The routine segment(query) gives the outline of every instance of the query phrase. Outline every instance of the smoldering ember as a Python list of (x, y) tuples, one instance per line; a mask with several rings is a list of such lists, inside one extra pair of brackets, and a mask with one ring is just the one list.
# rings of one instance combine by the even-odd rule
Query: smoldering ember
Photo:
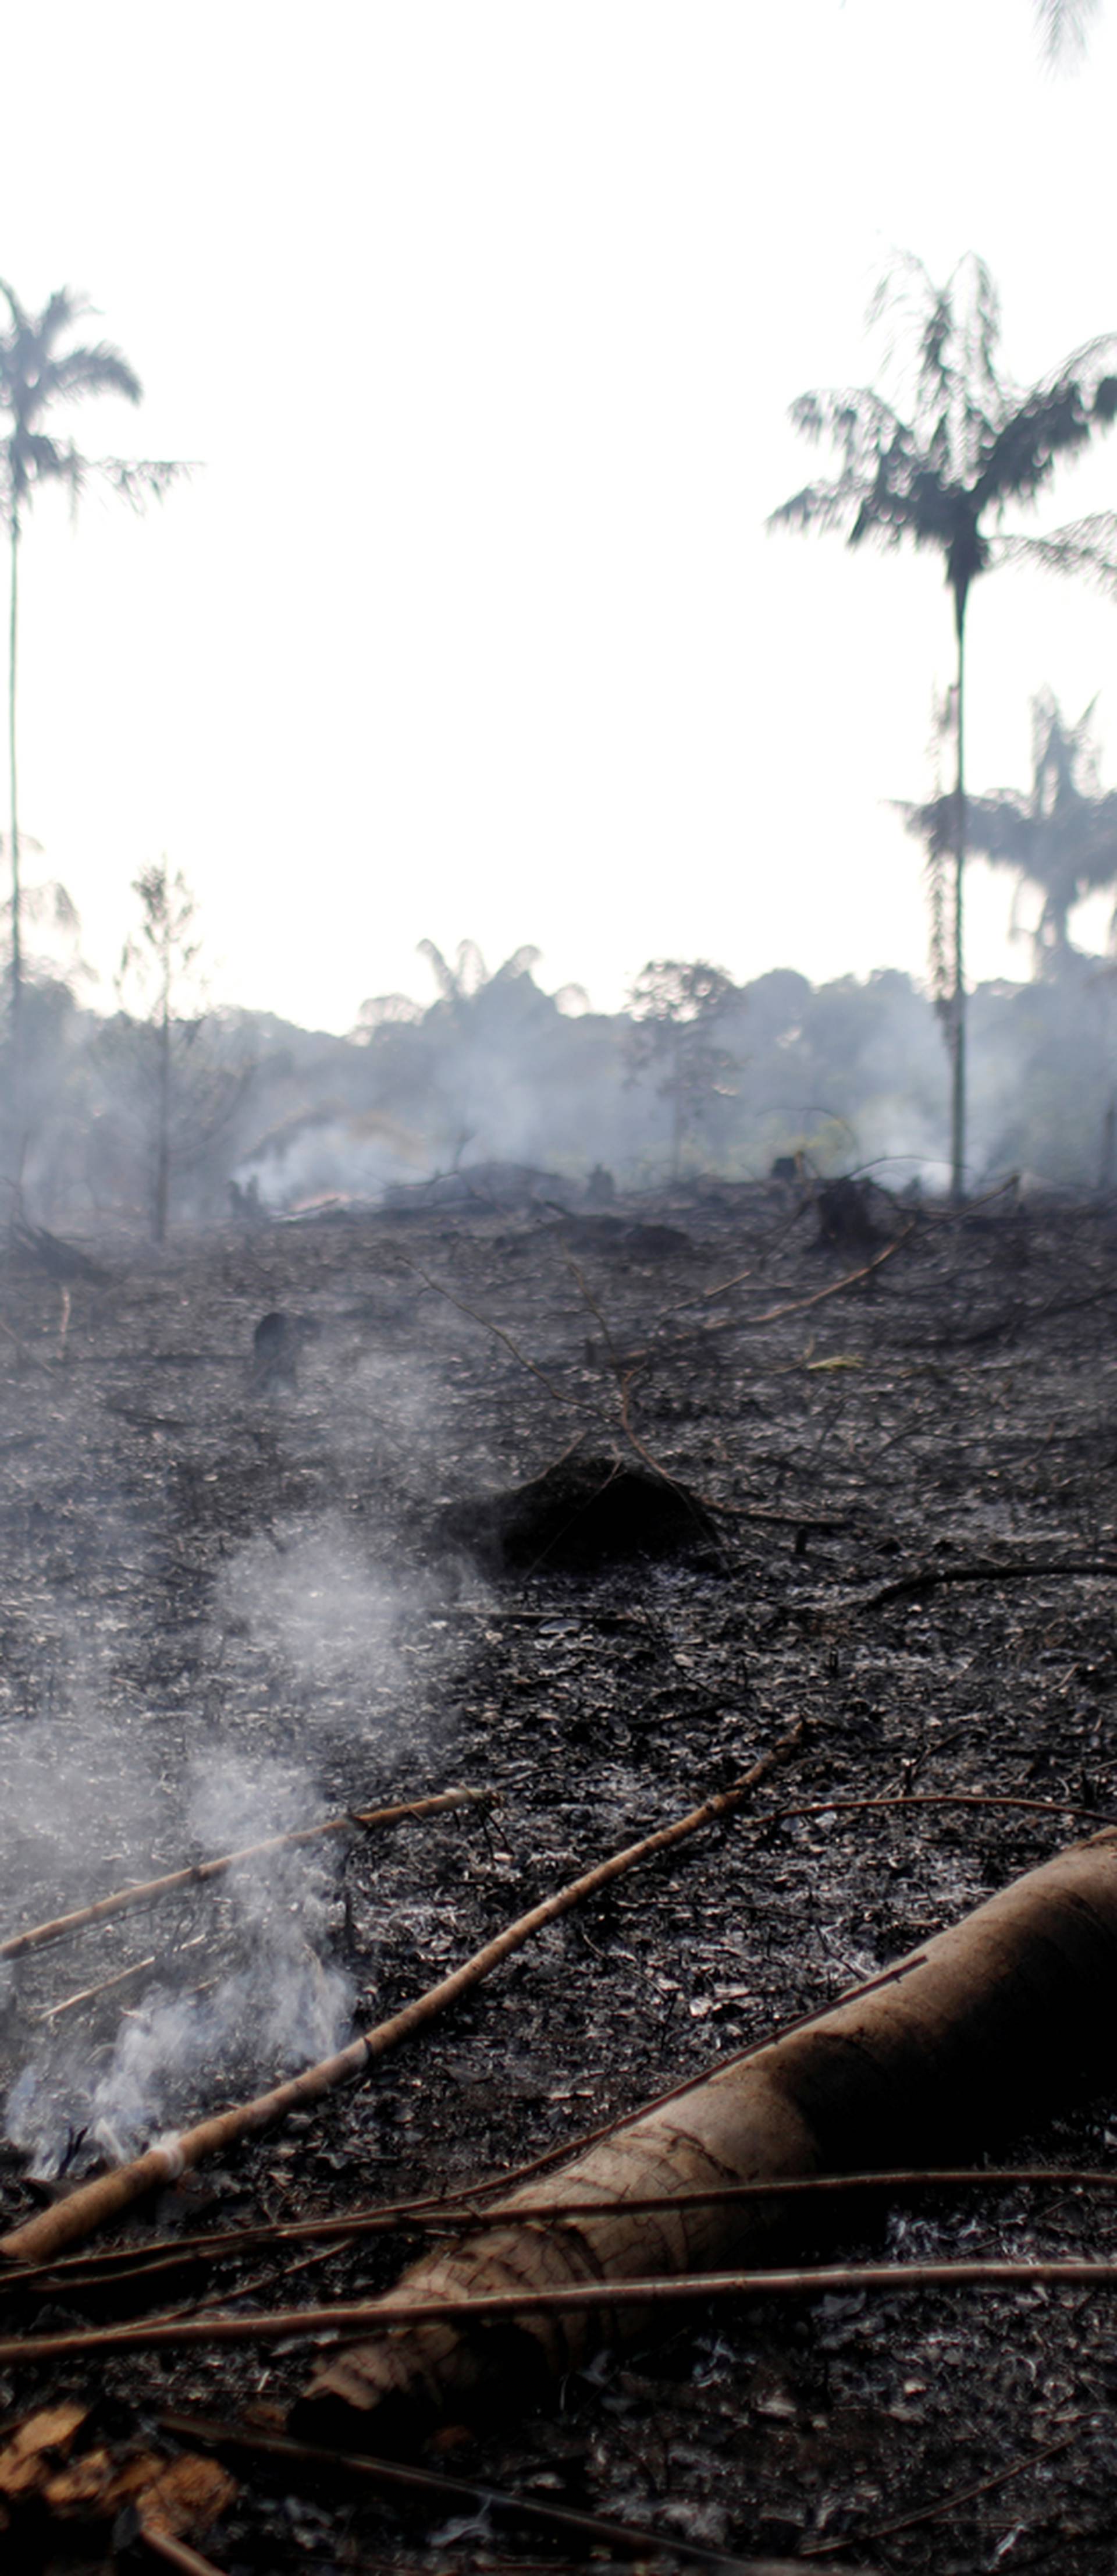
[(781, 1179), (685, 1176), (654, 1191), (464, 1156), (456, 1186), (387, 1188), (381, 1202), (287, 1217), (250, 1202), (210, 1225), (176, 1221), (161, 1249), (121, 1219), (13, 1226), (0, 1279), (4, 1555), (0, 1784), (5, 1814), (0, 2509), (14, 2565), (491, 2569), (599, 2563), (930, 2568), (1111, 2566), (1114, 2480), (1112, 2313), (1117, 2271), (1114, 1349), (1117, 1219), (1110, 1196), (996, 1185), (959, 1207), (789, 1154)]

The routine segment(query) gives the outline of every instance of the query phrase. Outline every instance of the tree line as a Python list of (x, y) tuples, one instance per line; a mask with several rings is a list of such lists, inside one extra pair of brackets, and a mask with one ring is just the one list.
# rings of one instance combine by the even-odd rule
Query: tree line
[[(929, 548), (941, 557), (952, 610), (957, 672), (940, 728), (953, 760), (953, 786), (899, 810), (925, 849), (931, 904), (931, 998), (948, 1045), (950, 1187), (957, 1198), (1008, 1143), (994, 1126), (986, 1067), (971, 1098), (970, 1052), (979, 1032), (964, 967), (965, 866), (978, 853), (1040, 895), (1034, 962), (1044, 992), (1016, 1022), (1053, 1050), (1037, 1132), (1059, 1173), (1083, 1179), (1090, 1151), (1060, 1128), (1063, 1073), (1090, 1028), (1093, 1068), (1078, 1103), (1099, 1097), (1112, 1134), (1108, 973), (1082, 974), (1069, 936), (1072, 911), (1087, 894), (1117, 886), (1117, 794), (1102, 792), (1092, 707), (1072, 723), (1048, 689), (1034, 699), (1031, 786), (973, 791), (965, 765), (967, 607), (974, 581), (1012, 562), (1082, 576), (1117, 594), (1117, 512), (1102, 511), (1039, 536), (1004, 522), (1117, 419), (1117, 332), (1102, 333), (1024, 390), (1001, 367), (999, 300), (985, 264), (968, 256), (941, 287), (909, 256), (883, 280), (870, 319), (894, 326), (884, 383), (801, 395), (791, 412), (800, 433), (837, 451), (837, 471), (808, 484), (770, 514), (772, 528), (838, 530), (849, 545)], [(139, 922), (120, 963), (116, 1012), (99, 1021), (77, 1009), (72, 979), (28, 955), (27, 925), (50, 914), (57, 928), (76, 929), (64, 888), (27, 882), (18, 790), (17, 688), (21, 546), (29, 510), (42, 487), (62, 483), (76, 496), (94, 473), (135, 504), (163, 495), (184, 468), (170, 460), (89, 459), (55, 424), (73, 405), (107, 393), (137, 404), (142, 387), (116, 346), (74, 336), (92, 308), (63, 288), (36, 314), (0, 279), (0, 509), (8, 533), (8, 831), (7, 964), (0, 1015), (0, 1172), (17, 1207), (33, 1173), (65, 1198), (79, 1132), (90, 1190), (136, 1195), (123, 1135), (131, 1118), (151, 1170), (140, 1194), (161, 1240), (171, 1217), (172, 1181), (246, 1146), (240, 1113), (251, 1091), (275, 1091), (275, 1063), (262, 1087), (244, 1014), (207, 1015), (197, 1000), (193, 894), (164, 859), (135, 880)], [(427, 1008), (390, 994), (366, 1005), (358, 1035), (361, 1108), (385, 1147), (392, 1133), (457, 1164), (488, 1137), (507, 1154), (519, 1130), (564, 1156), (562, 1089), (552, 1119), (539, 1118), (538, 1062), (551, 1048), (575, 1094), (596, 1046), (611, 1150), (627, 1174), (659, 1162), (674, 1179), (698, 1156), (729, 1166), (757, 1156), (770, 1136), (803, 1152), (819, 1116), (853, 1129), (866, 1115), (865, 1083), (850, 1071), (883, 995), (925, 1025), (929, 1000), (900, 976), (812, 989), (794, 973), (742, 987), (706, 960), (652, 960), (634, 981), (627, 1011), (610, 1019), (577, 1011), (582, 995), (543, 995), (531, 975), (538, 952), (520, 949), (490, 978), (472, 942), (450, 963), (430, 940), (420, 943), (438, 988)], [(913, 1155), (929, 1164), (942, 1154), (933, 1081), (912, 1100), (908, 1076), (882, 1083), (898, 1109), (892, 1151), (901, 1151), (904, 1098), (920, 1134)], [(800, 1017), (778, 1033), (781, 1062), (758, 1071), (756, 1035), (775, 990), (802, 993)], [(853, 1053), (845, 1067), (812, 1061), (817, 1029), (840, 995)], [(1089, 8), (1049, 5), (1037, 13), (1051, 53), (1084, 35)], [(651, 1099), (664, 1104), (666, 1147), (646, 1114)], [(319, 1115), (313, 1101), (289, 1108), (296, 1125)], [(1068, 1024), (1067, 991), (1080, 991), (1077, 1031)], [(877, 1087), (869, 1126), (883, 1132)], [(803, 1100), (783, 1097), (792, 1069)]]
[[(26, 988), (27, 1120), (18, 1210), (33, 1223), (83, 1230), (122, 1223), (159, 1239), (179, 1224), (258, 1221), (339, 1200), (367, 1204), (460, 1181), (470, 1191), (496, 1167), (529, 1166), (540, 1178), (535, 1195), (583, 1199), (592, 1172), (623, 1190), (767, 1182), (778, 1157), (818, 1176), (871, 1169), (896, 1189), (943, 1190), (949, 1185), (950, 1069), (929, 989), (896, 969), (814, 985), (790, 968), (740, 983), (706, 961), (651, 960), (634, 980), (626, 1007), (608, 1015), (588, 1010), (577, 993), (544, 991), (524, 950), (492, 972), (468, 942), (425, 1005), (387, 996), (368, 1007), (348, 1037), (308, 1032), (263, 1013), (207, 1009), (197, 977), (198, 924), (182, 881), (153, 870), (137, 895), (138, 925), (113, 1011), (92, 1013), (63, 981), (37, 980)], [(970, 998), (972, 1187), (1017, 1170), (1089, 1191), (1117, 1188), (1117, 971), (1069, 950), (1058, 973), (977, 987)]]

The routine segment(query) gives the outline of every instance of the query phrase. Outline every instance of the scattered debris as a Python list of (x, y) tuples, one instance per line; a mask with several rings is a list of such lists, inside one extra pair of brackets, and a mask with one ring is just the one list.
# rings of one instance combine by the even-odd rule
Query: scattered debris
[(565, 1206), (576, 1193), (562, 1175), (511, 1162), (489, 1160), (466, 1165), (447, 1173), (433, 1174), (427, 1181), (389, 1184), (384, 1191), (383, 1206), (395, 1216), (418, 1216), (436, 1213), (481, 1213), (486, 1210), (503, 1212), (549, 1205)]
[(54, 2549), (73, 2550), (83, 2529), (114, 2524), (126, 2512), (137, 2528), (175, 2537), (203, 2534), (229, 2510), (238, 2494), (236, 2480), (215, 2459), (182, 2450), (175, 2458), (155, 2454), (135, 2432), (122, 2439), (106, 2439), (96, 2408), (78, 2400), (38, 2409), (11, 2428), (0, 2452), (0, 2531), (28, 2567), (41, 2555), (44, 2524), (52, 2534)]

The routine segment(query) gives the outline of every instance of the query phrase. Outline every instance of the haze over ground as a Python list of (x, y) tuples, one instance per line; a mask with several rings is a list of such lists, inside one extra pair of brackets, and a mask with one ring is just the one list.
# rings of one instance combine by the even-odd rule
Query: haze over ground
[[(938, 560), (846, 554), (838, 540), (766, 537), (763, 517), (818, 466), (787, 424), (787, 404), (807, 386), (869, 381), (879, 362), (863, 328), (868, 293), (896, 248), (914, 249), (940, 277), (971, 247), (985, 256), (1003, 293), (1005, 369), (1026, 383), (1117, 319), (1110, 208), (1117, 9), (1101, 11), (1082, 70), (1045, 69), (1028, 1), (795, 0), (766, 14), (729, 0), (424, 0), (301, 11), (256, 0), (171, 14), (121, 0), (97, 15), (66, 1), (8, 30), (0, 269), (33, 306), (63, 281), (89, 292), (146, 386), (140, 412), (90, 404), (72, 423), (87, 450), (199, 459), (198, 474), (144, 521), (92, 492), (72, 533), (62, 500), (39, 499), (22, 556), (21, 819), (81, 909), (84, 954), (111, 976), (139, 869), (166, 851), (200, 895), (215, 996), (342, 1030), (368, 993), (431, 990), (415, 942), (476, 937), (492, 964), (532, 939), (548, 988), (575, 978), (611, 1009), (648, 955), (713, 956), (741, 980), (789, 964), (816, 980), (891, 964), (922, 973), (928, 939), (918, 857), (885, 800), (929, 794), (930, 701), (952, 669), (950, 610)], [(969, 773), (975, 789), (1028, 782), (1028, 697), (1049, 682), (1072, 719), (1097, 691), (1105, 784), (1117, 775), (1117, 611), (1079, 586), (1020, 571), (980, 583), (970, 613)], [(970, 974), (1027, 973), (1028, 951), (1007, 941), (1011, 880), (971, 867)], [(1117, 437), (1065, 472), (1027, 525), (1039, 530), (1117, 502)], [(1074, 932), (1102, 945), (1103, 903)]]

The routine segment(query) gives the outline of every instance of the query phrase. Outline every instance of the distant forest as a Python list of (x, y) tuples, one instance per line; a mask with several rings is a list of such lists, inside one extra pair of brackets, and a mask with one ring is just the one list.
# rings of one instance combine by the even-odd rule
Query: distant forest
[[(314, 1034), (261, 1013), (164, 1008), (100, 1017), (80, 1007), (70, 986), (45, 978), (28, 987), (22, 1132), (3, 1138), (3, 1172), (22, 1214), (43, 1225), (124, 1220), (160, 1235), (168, 1224), (221, 1220), (234, 1207), (290, 1210), (334, 1194), (376, 1201), (385, 1190), (497, 1160), (532, 1165), (579, 1191), (598, 1165), (624, 1190), (705, 1174), (765, 1178), (778, 1155), (797, 1155), (822, 1175), (872, 1168), (892, 1186), (944, 1190), (949, 1180), (949, 1059), (935, 1002), (907, 975), (891, 970), (814, 986), (792, 969), (770, 972), (742, 986), (703, 962), (653, 961), (634, 984), (630, 1009), (609, 1016), (589, 1011), (575, 988), (552, 996), (535, 980), (536, 952), (523, 949), (491, 975), (469, 942), (450, 963), (428, 946), (439, 989), (426, 1009), (395, 995), (368, 1003), (349, 1037)], [(1051, 1184), (1093, 1190), (1113, 1186), (1117, 1068), (1117, 967), (1066, 950), (1031, 983), (978, 986), (971, 999), (970, 1189), (1016, 1170)]]

